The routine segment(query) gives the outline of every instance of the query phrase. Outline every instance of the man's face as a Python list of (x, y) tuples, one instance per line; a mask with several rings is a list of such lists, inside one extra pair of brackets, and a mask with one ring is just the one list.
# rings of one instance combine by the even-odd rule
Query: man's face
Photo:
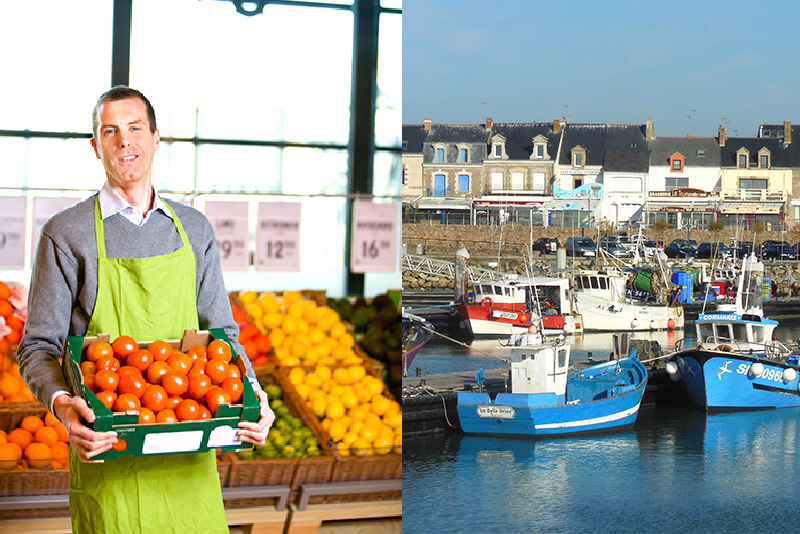
[(138, 182), (150, 184), (152, 162), (155, 154), (159, 147), (159, 132), (151, 133), (146, 104), (136, 97), (103, 103), (98, 109), (98, 126), (91, 143), (98, 159), (102, 161), (110, 186), (126, 188)]

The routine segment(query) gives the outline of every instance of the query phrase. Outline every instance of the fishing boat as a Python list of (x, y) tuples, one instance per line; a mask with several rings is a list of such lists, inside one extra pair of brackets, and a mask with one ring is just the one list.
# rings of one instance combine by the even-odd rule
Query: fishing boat
[(684, 325), (684, 311), (682, 306), (669, 301), (667, 287), (658, 271), (635, 269), (622, 270), (612, 267), (599, 270), (581, 270), (573, 273), (572, 308), (582, 319), (582, 327), (585, 332), (596, 331), (645, 331), (682, 329)]
[(688, 397), (694, 405), (710, 412), (724, 411), (769, 409), (800, 406), (799, 356), (775, 339), (774, 332), (779, 322), (764, 317), (762, 307), (763, 275), (764, 265), (752, 254), (743, 260), (734, 304), (718, 304), (713, 313), (701, 313), (695, 323), (697, 339), (694, 346), (684, 346), (685, 340), (676, 343), (676, 351), (666, 364), (666, 371), (674, 381), (682, 380)]
[(627, 357), (611, 360), (570, 373), (570, 346), (561, 335), (554, 341), (544, 341), (540, 332), (511, 335), (509, 360), (511, 392), (484, 392), (481, 377), (477, 376), (479, 391), (460, 391), (457, 397), (457, 409), (462, 429), (467, 434), (529, 436), (551, 436), (616, 430), (635, 423), (648, 379), (647, 370), (636, 356), (635, 348)]
[(428, 341), (433, 334), (434, 328), (430, 322), (419, 316), (403, 311), (402, 316), (403, 333), (402, 331), (402, 368), (403, 376), (407, 376), (407, 372), (414, 358), (417, 354)]
[(473, 293), (465, 300), (459, 302), (454, 306), (454, 310), (466, 330), (473, 336), (505, 336), (526, 333), (532, 324), (540, 324), (547, 334), (571, 334), (582, 327), (580, 318), (573, 315), (568, 295), (569, 287), (569, 280), (564, 278), (546, 277), (520, 277), (516, 275), (506, 275), (497, 280), (487, 280), (473, 284)]

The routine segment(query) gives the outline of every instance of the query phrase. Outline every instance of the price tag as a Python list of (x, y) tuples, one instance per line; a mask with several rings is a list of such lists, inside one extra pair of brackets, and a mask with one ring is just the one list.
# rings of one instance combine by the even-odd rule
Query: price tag
[(355, 200), (353, 206), (351, 271), (357, 273), (388, 271), (393, 271), (397, 269), (397, 229), (398, 209), (396, 203), (379, 203)]
[(24, 269), (24, 248), (26, 201), (25, 197), (0, 197), (0, 269)]
[(249, 242), (249, 227), (248, 220), (249, 202), (238, 202), (210, 201), (205, 203), (205, 213), (214, 228), (217, 245), (220, 251), (221, 265), (223, 271), (246, 271), (250, 265)]
[(38, 245), (42, 227), (48, 219), (57, 213), (73, 205), (81, 200), (80, 198), (62, 197), (35, 197), (33, 200), (33, 217), (32, 240), (32, 261), (35, 256)]
[(267, 202), (258, 204), (258, 223), (256, 235), (256, 271), (300, 271), (300, 229), (301, 203)]

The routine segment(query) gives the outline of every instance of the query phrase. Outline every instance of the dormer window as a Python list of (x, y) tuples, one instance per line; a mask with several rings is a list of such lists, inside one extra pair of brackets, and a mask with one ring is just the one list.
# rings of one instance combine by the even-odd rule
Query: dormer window
[(672, 172), (684, 172), (685, 158), (682, 154), (678, 153), (680, 152), (675, 152), (674, 154), (670, 156), (670, 168)]
[(586, 150), (582, 146), (578, 145), (572, 149), (571, 153), (572, 157), (572, 166), (575, 167), (581, 168), (585, 166), (585, 160)]
[(507, 159), (508, 157), (505, 148), (506, 139), (501, 135), (498, 134), (491, 138), (491, 157), (494, 159)]
[(547, 152), (547, 138), (541, 135), (537, 135), (533, 140), (533, 150), (530, 159), (534, 160), (538, 160), (549, 159)]
[(749, 168), (749, 151), (744, 148), (740, 148), (737, 152), (737, 167), (741, 169), (745, 169)]
[(769, 169), (771, 166), (771, 153), (767, 148), (763, 148), (758, 152), (759, 168), (765, 169)]
[(464, 144), (457, 145), (458, 153), (458, 163), (469, 163), (469, 146)]
[(436, 162), (439, 163), (443, 163), (444, 161), (444, 148), (442, 147), (438, 147), (435, 149), (436, 157)]

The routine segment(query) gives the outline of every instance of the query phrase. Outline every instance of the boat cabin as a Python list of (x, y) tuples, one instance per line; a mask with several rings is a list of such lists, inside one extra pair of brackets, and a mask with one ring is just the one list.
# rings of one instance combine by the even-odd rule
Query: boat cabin
[(772, 341), (773, 332), (778, 325), (777, 321), (766, 319), (757, 315), (724, 313), (700, 314), (695, 322), (698, 346), (711, 350), (721, 350), (731, 352), (742, 352), (746, 353), (751, 351), (755, 354), (763, 354), (767, 345)]
[(614, 301), (624, 301), (626, 294), (626, 278), (621, 277), (618, 273), (610, 274), (606, 272), (580, 272), (574, 275), (574, 289), (581, 293)]
[(541, 314), (558, 315), (567, 315), (571, 313), (571, 306), (567, 296), (568, 286), (568, 280), (562, 278), (537, 277), (533, 278), (511, 279), (492, 281), (485, 281), (474, 284), (475, 303), (495, 307), (527, 311), (541, 310)]
[(536, 334), (520, 334), (511, 337), (512, 346), (510, 361), (510, 379), (513, 393), (552, 393), (559, 396), (565, 396), (569, 364), (570, 345), (562, 342), (548, 343), (541, 344), (541, 337)]

